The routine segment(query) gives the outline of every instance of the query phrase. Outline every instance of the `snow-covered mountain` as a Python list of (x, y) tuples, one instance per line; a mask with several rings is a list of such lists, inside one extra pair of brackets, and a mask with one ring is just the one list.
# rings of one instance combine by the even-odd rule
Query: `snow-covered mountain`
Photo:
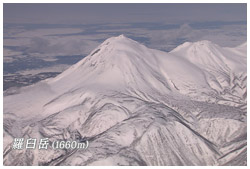
[[(17, 91), (6, 91), (4, 98), (4, 165), (246, 165), (247, 153), (247, 126), (246, 119), (247, 97), (247, 66), (246, 43), (234, 48), (221, 47), (208, 41), (201, 41), (193, 43), (186, 42), (168, 53), (148, 48), (139, 43), (121, 35), (106, 40), (86, 57), (56, 77), (38, 83), (31, 86), (22, 88)], [(49, 138), (49, 140), (74, 140), (79, 135), (89, 140), (89, 147), (85, 150), (78, 149), (74, 151), (64, 150), (54, 150), (50, 148), (46, 150), (11, 150), (13, 139), (17, 137), (30, 138)]]

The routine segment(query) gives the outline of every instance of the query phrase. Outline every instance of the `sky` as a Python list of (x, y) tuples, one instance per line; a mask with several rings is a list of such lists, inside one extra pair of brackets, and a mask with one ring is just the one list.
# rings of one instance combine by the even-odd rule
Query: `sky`
[(217, 21), (246, 21), (247, 4), (151, 4), (147, 4), (4, 4), (4, 12), (3, 10), (4, 23), (45, 23), (68, 24), (113, 23), (149, 22), (171, 22), (169, 23), (192, 22)]
[(145, 45), (150, 48), (156, 49), (168, 52), (185, 42), (194, 42), (202, 40), (208, 40), (221, 46), (226, 47), (234, 47), (247, 41), (247, 4), (239, 4), (235, 3), (225, 4), (190, 4), (185, 4), (181, 3), (177, 4), (155, 4), (151, 3), (143, 4), (70, 4), (71, 3), (63, 4), (21, 4), (13, 4), (3, 3), (3, 55), (4, 75), (13, 76), (36, 74), (47, 72), (56, 72), (60, 73), (86, 56), (106, 39), (115, 36), (122, 34)]

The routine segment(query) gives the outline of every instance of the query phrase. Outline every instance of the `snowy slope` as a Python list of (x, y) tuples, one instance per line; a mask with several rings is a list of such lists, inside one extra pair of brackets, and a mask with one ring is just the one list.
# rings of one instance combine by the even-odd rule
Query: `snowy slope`
[[(247, 78), (246, 69), (246, 43), (234, 48), (223, 48), (208, 41), (202, 41), (193, 43), (187, 42), (168, 53), (148, 48), (124, 36), (120, 35), (106, 40), (86, 57), (53, 79), (49, 79), (14, 92), (6, 91), (4, 98), (4, 165), (11, 165), (246, 165), (246, 82)], [(65, 150), (57, 151), (51, 149), (47, 151), (11, 150), (11, 144), (14, 137), (37, 138), (47, 137), (51, 140), (66, 140), (75, 138), (77, 133), (90, 139), (89, 149), (70, 152)], [(12, 158), (17, 155), (22, 158)]]
[(247, 68), (246, 45), (246, 43), (239, 46), (235, 48), (223, 48), (211, 42), (207, 41), (202, 41), (194, 43), (185, 43), (172, 51), (171, 50), (171, 54), (177, 55), (178, 57), (182, 57), (201, 69), (204, 75), (206, 81), (210, 89), (212, 89), (217, 93), (210, 93), (216, 95), (217, 99), (214, 101), (223, 104), (227, 104), (233, 106), (241, 106), (246, 104), (246, 97), (247, 93), (246, 88), (247, 76), (246, 72)]

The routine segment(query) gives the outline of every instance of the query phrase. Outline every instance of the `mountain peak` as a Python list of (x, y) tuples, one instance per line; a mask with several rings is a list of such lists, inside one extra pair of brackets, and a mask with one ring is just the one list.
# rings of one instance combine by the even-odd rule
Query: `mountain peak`
[(114, 36), (107, 39), (102, 43), (104, 43), (118, 41), (131, 40), (133, 39), (128, 38), (123, 34), (122, 34), (118, 36)]
[(138, 48), (143, 48), (141, 47), (147, 48), (145, 47), (139, 43), (129, 38), (122, 34), (121, 35), (113, 37), (111, 37), (107, 39), (100, 45), (91, 52), (90, 55), (91, 57), (97, 53), (100, 54), (101, 52), (102, 56), (105, 52), (107, 54), (105, 55), (110, 55), (110, 52), (113, 51), (113, 52), (116, 51), (116, 52), (118, 51), (122, 52), (121, 51), (127, 52), (128, 51), (137, 51)]
[(142, 55), (142, 53), (150, 53), (148, 48), (133, 40), (123, 35), (123, 34), (115, 37), (111, 37), (107, 39), (101, 44), (96, 48), (87, 56), (80, 61), (52, 80), (50, 81), (57, 81), (61, 79), (68, 79), (64, 78), (73, 75), (78, 77), (78, 80), (87, 78), (91, 74), (95, 74), (92, 76), (96, 79), (102, 74), (108, 74), (106, 79), (105, 78), (100, 81), (106, 81), (111, 78), (116, 76), (114, 74), (120, 79), (116, 80), (113, 80), (113, 82), (118, 81), (123, 81), (119, 77), (122, 77), (122, 74), (125, 69), (128, 69), (129, 65), (133, 67), (138, 66), (143, 63), (139, 61), (143, 58), (146, 59), (146, 57), (151, 57), (146, 55)]
[(194, 45), (209, 45), (213, 44), (214, 46), (214, 43), (208, 40), (201, 40), (199, 41), (191, 43)]
[(123, 34), (122, 34), (117, 37), (119, 38), (125, 38), (127, 37)]
[(185, 49), (189, 48), (202, 50), (203, 49), (208, 49), (212, 48), (216, 46), (219, 46), (210, 41), (206, 40), (200, 40), (202, 41), (192, 42), (186, 42), (178, 46), (170, 52), (175, 52), (183, 50), (187, 50)]

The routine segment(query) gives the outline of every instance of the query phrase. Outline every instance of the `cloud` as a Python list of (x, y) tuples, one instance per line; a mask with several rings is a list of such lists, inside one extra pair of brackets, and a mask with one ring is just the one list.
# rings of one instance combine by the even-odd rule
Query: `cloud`
[(88, 40), (84, 39), (80, 36), (76, 37), (67, 36), (63, 37), (34, 37), (30, 39), (30, 43), (26, 47), (26, 51), (25, 49), (24, 53), (29, 55), (36, 54), (36, 56), (44, 57), (53, 56), (65, 56), (70, 55), (68, 56), (77, 55), (85, 55), (87, 54), (96, 47), (99, 43), (93, 40)]
[[(23, 28), (18, 27), (15, 29), (7, 30), (5, 31), (5, 35), (13, 36), (18, 37), (24, 37), (31, 38), (36, 36), (39, 37), (47, 36), (62, 35), (74, 34), (83, 32), (85, 31), (81, 28), (59, 28), (61, 27), (55, 28), (42, 28), (44, 29), (37, 28), (32, 30)], [(28, 26), (27, 28), (29, 28)], [(39, 25), (38, 26), (39, 28)]]
[(22, 75), (31, 75), (29, 74), (33, 75), (41, 73), (50, 72), (61, 72), (67, 69), (67, 67), (68, 69), (70, 65), (62, 64), (57, 64), (57, 65), (46, 67), (41, 68), (37, 69), (33, 69), (29, 70), (19, 71), (18, 73)]
[(177, 29), (155, 30), (141, 30), (141, 33), (143, 37), (147, 37), (149, 40), (148, 46), (152, 48), (154, 48), (162, 50), (169, 51), (181, 44), (187, 41), (192, 42), (203, 40), (209, 40), (221, 46), (226, 46), (231, 47), (236, 46), (246, 41), (246, 25), (223, 25), (219, 27), (211, 29), (209, 28), (199, 28), (199, 29), (191, 27), (190, 24), (183, 24)]
[(199, 30), (195, 30), (188, 24), (182, 24), (178, 29), (158, 30), (152, 30), (145, 33), (145, 36), (150, 38), (150, 46), (153, 48), (155, 48), (168, 51), (185, 41), (195, 41), (201, 39), (205, 30), (201, 31)]
[(33, 37), (35, 38), (31, 38), (30, 42), (30, 46), (25, 50), (25, 53), (46, 53), (54, 46), (51, 46), (49, 41), (43, 38), (37, 37)]

